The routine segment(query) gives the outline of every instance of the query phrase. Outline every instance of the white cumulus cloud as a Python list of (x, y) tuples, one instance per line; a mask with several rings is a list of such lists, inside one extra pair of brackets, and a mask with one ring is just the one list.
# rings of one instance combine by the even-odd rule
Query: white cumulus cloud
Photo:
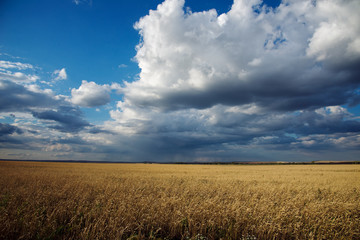
[[(269, 149), (284, 151), (304, 147), (311, 149), (335, 147), (330, 139), (354, 138), (360, 131), (360, 123), (341, 106), (359, 104), (360, 54), (358, 50), (360, 40), (359, 21), (360, 2), (356, 0), (341, 1), (335, 0), (321, 0), (315, 1), (301, 0), (285, 1), (275, 9), (266, 7), (261, 0), (236, 0), (228, 12), (220, 15), (214, 10), (199, 12), (184, 11), (185, 0), (166, 0), (134, 25), (141, 37), (135, 58), (141, 71), (137, 81), (125, 83), (119, 91), (123, 94), (123, 99), (110, 114), (113, 120), (103, 125), (107, 129), (131, 137), (134, 142), (142, 144), (144, 151), (169, 153), (176, 156), (209, 157), (259, 156), (264, 157)], [(308, 144), (301, 144), (304, 139), (309, 139)]]
[[(191, 108), (203, 109), (219, 104), (234, 106), (253, 103), (268, 109), (285, 110), (295, 110), (348, 103), (352, 97), (347, 95), (353, 88), (352, 84), (359, 80), (359, 73), (354, 67), (360, 63), (360, 53), (357, 49), (360, 41), (359, 18), (360, 3), (356, 1), (291, 1), (282, 4), (274, 10), (261, 5), (261, 0), (244, 1), (236, 0), (230, 11), (219, 16), (215, 10), (200, 12), (183, 12), (184, 0), (166, 0), (134, 25), (143, 39), (137, 47), (136, 59), (141, 70), (139, 81), (128, 83), (124, 89), (125, 96), (124, 101), (131, 105), (155, 107), (164, 110), (171, 110)], [(328, 94), (337, 95), (335, 99), (330, 100)], [(335, 84), (338, 88), (334, 89)]]
[(72, 97), (71, 100), (74, 104), (85, 107), (95, 107), (99, 106), (104, 105), (110, 102), (110, 95), (111, 87), (108, 85), (99, 85), (94, 82), (88, 82), (85, 80), (83, 80), (81, 86), (77, 89), (72, 89), (71, 92)]

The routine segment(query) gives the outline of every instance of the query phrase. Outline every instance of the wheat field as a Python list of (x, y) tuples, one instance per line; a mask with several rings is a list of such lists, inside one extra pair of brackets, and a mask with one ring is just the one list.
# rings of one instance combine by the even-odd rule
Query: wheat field
[(250, 239), (360, 239), (360, 165), (257, 165), (253, 166), (235, 165), (196, 165), (64, 163), (16, 162), (0, 162), (0, 239)]

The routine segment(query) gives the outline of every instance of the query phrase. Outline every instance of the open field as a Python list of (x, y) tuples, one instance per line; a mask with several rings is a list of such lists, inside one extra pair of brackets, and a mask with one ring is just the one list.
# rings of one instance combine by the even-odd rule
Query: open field
[(16, 162), (0, 162), (0, 239), (177, 239), (360, 239), (360, 165), (267, 165), (263, 166), (203, 165), (118, 164), (52, 163)]

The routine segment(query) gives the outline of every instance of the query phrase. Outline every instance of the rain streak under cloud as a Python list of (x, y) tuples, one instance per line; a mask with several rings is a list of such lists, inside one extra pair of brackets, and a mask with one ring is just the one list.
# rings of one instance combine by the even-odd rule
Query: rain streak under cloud
[[(228, 12), (220, 14), (214, 9), (193, 13), (190, 8), (186, 8), (184, 0), (167, 0), (133, 24), (140, 36), (134, 59), (140, 69), (139, 75), (130, 81), (100, 83), (82, 80), (66, 94), (58, 94), (52, 86), (68, 81), (72, 73), (64, 67), (54, 70), (47, 84), (37, 76), (35, 67), (20, 60), (0, 61), (0, 87), (1, 99), (0, 108), (2, 119), (9, 119), (0, 124), (0, 145), (3, 158), (112, 160), (117, 161), (256, 161), (358, 160), (360, 145), (360, 128), (359, 115), (349, 109), (357, 109), (360, 102), (360, 4), (358, 0), (348, 1), (284, 1), (276, 8), (269, 7), (260, 0), (235, 0)], [(105, 107), (110, 116), (106, 121), (91, 123), (83, 113), (84, 109)], [(117, 64), (117, 69), (127, 69), (127, 64)], [(119, 96), (116, 101), (111, 95)]]

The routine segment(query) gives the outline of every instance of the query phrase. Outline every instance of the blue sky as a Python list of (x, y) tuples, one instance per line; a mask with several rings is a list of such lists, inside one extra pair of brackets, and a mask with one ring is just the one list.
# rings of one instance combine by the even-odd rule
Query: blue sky
[(0, 7), (0, 158), (21, 159), (50, 159), (137, 161), (251, 161), (358, 160), (360, 143), (359, 103), (360, 55), (359, 2), (355, 0), (344, 3), (340, 1), (269, 1), (253, 0), (219, 1), (177, 0), (155, 1), (100, 1), (96, 0), (34, 1), (2, 0)]

